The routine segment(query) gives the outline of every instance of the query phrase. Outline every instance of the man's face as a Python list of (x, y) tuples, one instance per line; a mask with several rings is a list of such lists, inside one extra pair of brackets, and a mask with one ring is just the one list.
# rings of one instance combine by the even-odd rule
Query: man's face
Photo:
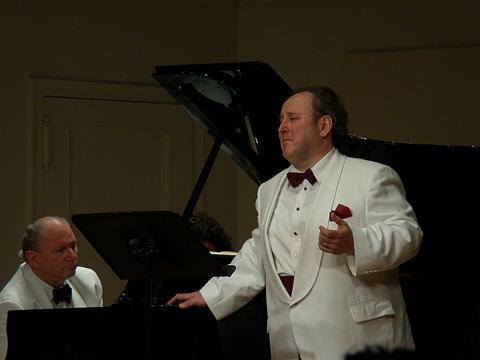
[(282, 108), (280, 118), (280, 124), (278, 130), (283, 156), (298, 169), (302, 171), (313, 165), (323, 156), (322, 149), (325, 145), (324, 137), (322, 134), (322, 125), (321, 121), (314, 124), (312, 103), (313, 99), (313, 95), (307, 92), (304, 92), (295, 94), (286, 101)]
[(56, 220), (50, 220), (42, 225), (41, 234), (38, 245), (38, 251), (29, 250), (26, 255), (33, 270), (43, 281), (55, 287), (61, 286), (66, 279), (75, 275), (78, 257), (76, 239), (70, 226), (63, 222)]

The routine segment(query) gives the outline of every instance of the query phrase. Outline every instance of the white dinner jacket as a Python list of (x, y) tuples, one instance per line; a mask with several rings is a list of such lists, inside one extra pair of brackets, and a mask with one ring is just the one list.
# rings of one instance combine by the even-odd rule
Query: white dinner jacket
[[(47, 293), (45, 284), (33, 272), (28, 264), (22, 263), (14, 275), (0, 293), (0, 359), (3, 360), (6, 356), (8, 344), (6, 330), (8, 311), (13, 310), (36, 309), (46, 309), (54, 307), (51, 298), (51, 294)], [(82, 267), (77, 267), (75, 275), (65, 281), (72, 287), (72, 307), (99, 307), (103, 305), (102, 292), (103, 292), (101, 283), (97, 275), (93, 270)]]
[[(300, 353), (302, 360), (339, 360), (344, 358), (345, 353), (361, 350), (367, 345), (376, 345), (388, 348), (414, 348), (403, 298), (398, 280), (397, 267), (417, 253), (420, 245), (422, 234), (411, 207), (405, 199), (404, 189), (398, 175), (389, 167), (378, 163), (346, 157), (333, 149), (334, 153), (325, 170), (326, 177), (321, 179), (311, 215), (307, 222), (291, 297), (287, 293), (277, 274), (268, 234), (268, 230), (280, 191), (286, 179), (287, 169), (260, 186), (257, 198), (257, 207), (259, 228), (255, 229), (234, 260), (237, 269), (230, 278), (213, 278), (200, 290), (205, 300), (217, 319), (223, 318), (242, 306), (266, 286), (268, 328), (273, 359), (297, 360)], [(354, 238), (355, 256), (335, 255), (322, 252), (318, 247), (319, 225), (336, 229), (336, 224), (329, 221), (329, 212), (339, 204), (349, 207), (353, 216), (345, 220), (352, 230)]]

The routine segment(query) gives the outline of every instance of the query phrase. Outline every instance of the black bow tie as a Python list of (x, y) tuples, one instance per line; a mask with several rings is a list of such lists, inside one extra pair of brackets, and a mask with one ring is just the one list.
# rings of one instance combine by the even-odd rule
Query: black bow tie
[(65, 284), (65, 285), (59, 288), (57, 288), (53, 289), (53, 301), (56, 305), (57, 304), (61, 301), (63, 301), (69, 304), (71, 303), (72, 295), (72, 290), (69, 284)]
[(305, 171), (305, 172), (301, 173), (297, 172), (291, 172), (287, 173), (287, 177), (292, 187), (296, 187), (298, 186), (306, 179), (313, 185), (317, 180), (311, 169), (310, 168)]

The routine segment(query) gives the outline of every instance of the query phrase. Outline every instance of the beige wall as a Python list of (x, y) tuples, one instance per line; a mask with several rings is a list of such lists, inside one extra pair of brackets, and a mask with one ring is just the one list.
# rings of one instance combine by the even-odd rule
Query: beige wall
[[(357, 134), (399, 141), (480, 145), (475, 104), (475, 86), (479, 79), (478, 61), (480, 41), (480, 26), (477, 19), (480, 5), (477, 1), (440, 2), (432, 0), (416, 1), (391, 0), (269, 0), (113, 1), (89, 2), (28, 0), (1, 6), (0, 15), (0, 64), (2, 83), (0, 90), (0, 156), (3, 166), (0, 194), (0, 216), (2, 228), (0, 284), (4, 283), (19, 263), (13, 256), (17, 240), (29, 218), (26, 196), (30, 171), (25, 161), (31, 141), (28, 128), (29, 114), (28, 76), (108, 82), (154, 84), (151, 74), (154, 65), (256, 60), (268, 62), (292, 87), (321, 83), (338, 89), (350, 110), (352, 131)], [(236, 197), (237, 208), (231, 209), (228, 201), (219, 201), (214, 190), (222, 186), (222, 171), (232, 167), (223, 156), (206, 190), (205, 207), (224, 221), (226, 211), (237, 211), (237, 223), (225, 224), (239, 245), (256, 221), (252, 209), (256, 187), (239, 169)], [(455, 102), (447, 101), (455, 93)]]
[[(360, 135), (380, 137), (390, 140), (441, 144), (480, 145), (480, 137), (474, 137), (480, 128), (476, 119), (476, 90), (480, 75), (478, 64), (480, 52), (480, 25), (476, 19), (480, 9), (480, 3), (474, 1), (442, 2), (431, 0), (416, 1), (352, 0), (328, 1), (302, 0), (241, 0), (239, 7), (239, 60), (260, 60), (270, 63), (292, 87), (313, 84), (322, 84), (334, 87), (343, 97), (349, 110), (352, 132)], [(452, 116), (460, 122), (453, 140), (451, 131), (438, 131), (438, 127), (450, 128)], [(371, 121), (372, 115), (377, 117), (376, 123)]]
[[(6, 282), (18, 265), (19, 260), (15, 256), (25, 224), (32, 220), (28, 205), (31, 164), (27, 164), (28, 152), (32, 147), (30, 123), (32, 119), (29, 88), (29, 77), (34, 76), (49, 78), (105, 82), (143, 84), (157, 84), (152, 76), (155, 65), (219, 62), (235, 61), (237, 49), (237, 5), (231, 1), (176, 0), (172, 1), (89, 1), (57, 0), (43, 1), (28, 0), (17, 2), (3, 2), (0, 6), (0, 68), (2, 84), (0, 88), (0, 158), (2, 165), (0, 188), (0, 222), (2, 230), (2, 239), (0, 243), (0, 288)], [(207, 209), (213, 206), (209, 196), (205, 201)], [(227, 224), (230, 230), (236, 224)]]

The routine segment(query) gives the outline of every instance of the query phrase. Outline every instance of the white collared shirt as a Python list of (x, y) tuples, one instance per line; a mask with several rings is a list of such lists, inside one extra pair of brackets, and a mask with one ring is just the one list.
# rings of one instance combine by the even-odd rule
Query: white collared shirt
[[(325, 169), (329, 161), (332, 157), (334, 153), (333, 149), (311, 168), (317, 180), (313, 186), (308, 180), (304, 180), (302, 184), (295, 188), (291, 186), (288, 180), (284, 181), (274, 211), (268, 231), (272, 251), (274, 256), (277, 272), (280, 274), (295, 275), (295, 271), (302, 248), (303, 239), (307, 221), (309, 220), (314, 202), (322, 181), (325, 176)], [(289, 171), (300, 172), (292, 164), (288, 170)]]
[[(38, 279), (38, 283), (39, 285), (45, 293), (48, 299), (50, 299), (53, 308), (69, 308), (73, 307), (73, 300), (71, 304), (68, 304), (62, 301), (57, 304), (53, 301), (53, 291), (54, 287), (45, 282), (36, 275), (33, 271), (28, 264), (25, 265), (28, 267), (28, 271), (30, 271), (34, 277)], [(64, 284), (66, 283), (65, 281)]]

